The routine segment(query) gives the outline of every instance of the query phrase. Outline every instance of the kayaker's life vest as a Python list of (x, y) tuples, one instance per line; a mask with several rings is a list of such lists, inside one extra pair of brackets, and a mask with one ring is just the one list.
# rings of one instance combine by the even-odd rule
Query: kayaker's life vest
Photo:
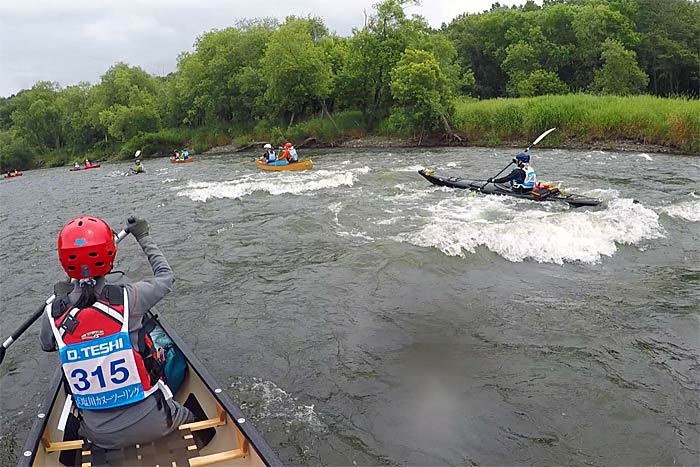
[(266, 154), (266, 158), (268, 163), (271, 162), (273, 162), (277, 160), (277, 157), (274, 151), (268, 151)]
[(297, 162), (298, 160), (298, 155), (294, 147), (292, 147), (288, 149), (288, 151), (290, 155), (290, 162)]
[(161, 380), (163, 364), (163, 358), (159, 357), (145, 329), (139, 332), (139, 346), (144, 349), (143, 354), (133, 348), (129, 334), (129, 298), (125, 287), (106, 285), (94, 305), (81, 309), (67, 305), (67, 296), (56, 300), (45, 308), (58, 348), (65, 376), (77, 407), (84, 410), (101, 410), (127, 405), (143, 400), (158, 389), (162, 389), (167, 398), (171, 396), (170, 392)]
[(519, 189), (533, 189), (536, 183), (536, 174), (533, 168), (529, 164), (525, 164), (521, 169), (525, 172), (525, 176), (524, 180), (512, 180), (510, 185), (514, 188)]

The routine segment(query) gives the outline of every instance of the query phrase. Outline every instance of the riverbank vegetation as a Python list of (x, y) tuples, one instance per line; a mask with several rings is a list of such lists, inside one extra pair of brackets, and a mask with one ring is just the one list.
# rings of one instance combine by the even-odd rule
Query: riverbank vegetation
[(531, 1), (511, 9), (495, 3), (489, 11), (477, 14), (462, 14), (436, 31), (418, 16), (405, 13), (415, 0), (382, 0), (363, 25), (346, 38), (330, 32), (320, 17), (288, 17), (282, 22), (269, 18), (241, 21), (231, 27), (201, 34), (192, 51), (180, 54), (176, 71), (164, 77), (151, 76), (140, 68), (119, 62), (106, 71), (98, 84), (83, 83), (63, 88), (58, 83), (38, 82), (32, 88), (0, 100), (0, 163), (1, 169), (59, 165), (87, 157), (95, 159), (142, 150), (144, 154), (164, 154), (187, 145), (195, 153), (215, 146), (244, 145), (254, 141), (336, 144), (349, 139), (378, 135), (402, 138), (418, 144), (492, 144), (529, 139), (554, 125), (562, 130), (548, 144), (631, 141), (699, 154), (698, 129), (700, 4), (689, 0), (544, 0), (542, 7)]

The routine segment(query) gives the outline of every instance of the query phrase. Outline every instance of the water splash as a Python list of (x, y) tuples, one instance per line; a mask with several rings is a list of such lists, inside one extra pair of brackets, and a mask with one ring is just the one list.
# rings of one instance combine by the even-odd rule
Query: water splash
[(510, 261), (519, 262), (530, 259), (538, 262), (562, 264), (568, 262), (598, 263), (603, 256), (613, 256), (620, 244), (630, 244), (642, 248), (645, 240), (663, 237), (663, 231), (656, 213), (640, 204), (636, 204), (630, 199), (611, 199), (604, 210), (574, 210), (551, 206), (538, 210), (528, 206), (526, 211), (522, 211), (523, 201), (493, 197), (476, 197), (440, 201), (431, 211), (428, 221), (416, 232), (399, 234), (396, 239), (425, 247), (434, 247), (450, 256), (464, 256), (465, 252), (475, 253), (477, 247), (485, 247)]
[(273, 382), (264, 380), (256, 377), (241, 376), (236, 378), (230, 386), (233, 390), (234, 398), (244, 412), (256, 420), (275, 420), (275, 424), (282, 423), (287, 426), (300, 424), (305, 427), (323, 431), (326, 427), (320, 420), (313, 404), (309, 405), (300, 403), (298, 399), (285, 391)]
[(352, 186), (358, 181), (358, 176), (370, 172), (369, 166), (350, 170), (341, 171), (319, 170), (312, 172), (250, 175), (233, 180), (218, 182), (189, 182), (185, 188), (178, 191), (177, 195), (187, 197), (194, 201), (205, 202), (211, 198), (228, 199), (239, 199), (251, 194), (256, 191), (263, 191), (272, 195), (299, 194), (344, 186)]
[(662, 207), (660, 211), (665, 213), (670, 216), (676, 218), (680, 218), (692, 222), (700, 222), (700, 200), (697, 199), (681, 202)]

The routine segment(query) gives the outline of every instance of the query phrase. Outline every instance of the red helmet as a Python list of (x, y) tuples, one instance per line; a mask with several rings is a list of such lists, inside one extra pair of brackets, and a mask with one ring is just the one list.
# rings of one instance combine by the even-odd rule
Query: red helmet
[(292, 147), (292, 144), (288, 142), (289, 143), (286, 143), (284, 147), (286, 148), (284, 149), (288, 149)]
[(101, 276), (106, 274), (111, 270), (116, 254), (116, 246), (112, 230), (104, 220), (91, 216), (83, 216), (75, 219), (66, 224), (61, 231), (58, 238), (58, 255), (61, 264), (68, 276), (74, 279), (81, 279)]

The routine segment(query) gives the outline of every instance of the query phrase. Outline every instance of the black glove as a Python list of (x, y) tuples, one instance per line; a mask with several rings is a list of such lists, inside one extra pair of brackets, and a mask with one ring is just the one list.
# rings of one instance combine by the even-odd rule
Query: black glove
[(125, 230), (130, 233), (135, 237), (137, 241), (149, 235), (149, 226), (146, 220), (139, 218), (135, 216), (130, 216), (127, 220), (127, 225)]
[(493, 183), (494, 182), (494, 178), (490, 178), (486, 181), (489, 183)]
[(65, 281), (57, 282), (54, 286), (54, 293), (57, 297), (66, 295), (70, 293), (73, 289), (73, 285), (70, 279), (68, 279)]

